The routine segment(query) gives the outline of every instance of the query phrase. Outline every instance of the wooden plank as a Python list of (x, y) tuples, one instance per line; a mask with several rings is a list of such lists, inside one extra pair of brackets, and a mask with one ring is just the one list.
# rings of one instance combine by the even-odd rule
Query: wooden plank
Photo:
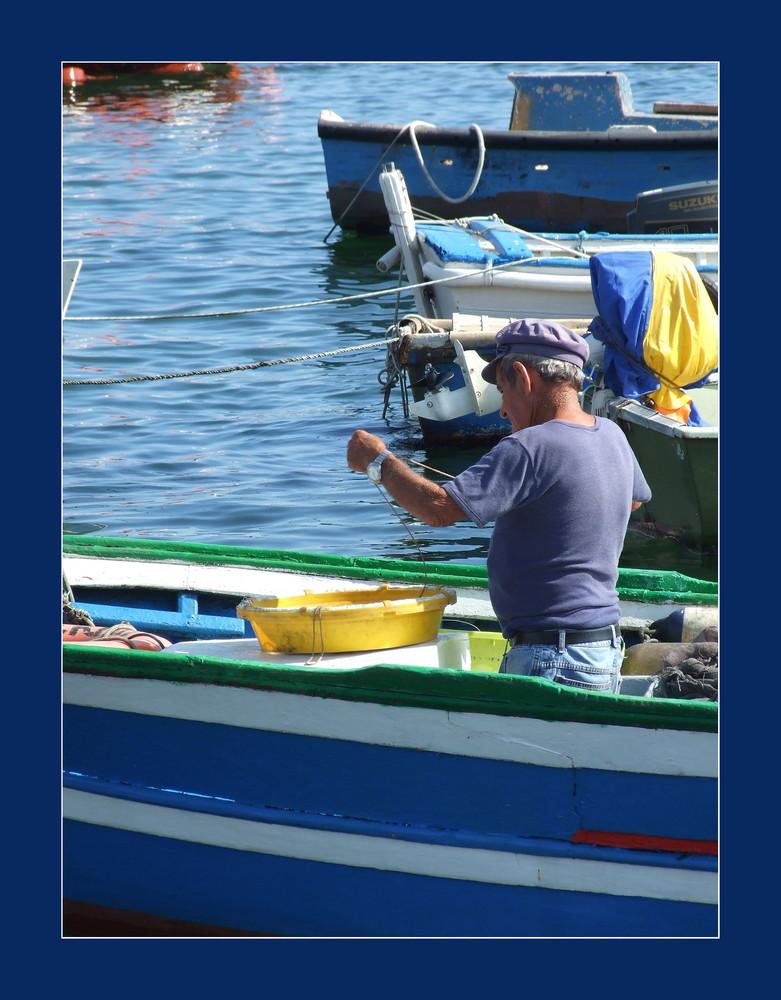
[(657, 114), (703, 115), (710, 116), (718, 116), (718, 105), (698, 103), (660, 102), (653, 103), (653, 112)]

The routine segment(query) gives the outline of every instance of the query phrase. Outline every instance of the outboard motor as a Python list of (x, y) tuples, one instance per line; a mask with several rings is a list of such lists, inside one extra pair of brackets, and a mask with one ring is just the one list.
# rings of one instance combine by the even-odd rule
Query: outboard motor
[(718, 233), (718, 181), (712, 180), (638, 192), (634, 209), (627, 213), (627, 233), (654, 234)]

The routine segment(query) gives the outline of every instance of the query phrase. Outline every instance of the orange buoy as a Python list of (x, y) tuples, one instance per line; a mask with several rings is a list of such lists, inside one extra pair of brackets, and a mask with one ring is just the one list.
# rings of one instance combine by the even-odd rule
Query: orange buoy
[(81, 83), (85, 81), (86, 75), (84, 71), (81, 67), (71, 66), (63, 66), (63, 84), (70, 84)]

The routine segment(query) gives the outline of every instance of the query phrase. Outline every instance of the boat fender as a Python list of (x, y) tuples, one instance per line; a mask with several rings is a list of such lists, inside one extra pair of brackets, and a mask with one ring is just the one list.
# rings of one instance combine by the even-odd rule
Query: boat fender
[(123, 622), (116, 625), (105, 627), (90, 626), (79, 624), (62, 624), (63, 643), (76, 643), (87, 642), (95, 646), (133, 649), (149, 651), (160, 651), (173, 644), (168, 639), (151, 633), (138, 631), (129, 623)]
[(650, 636), (662, 643), (669, 643), (692, 642), (696, 641), (704, 630), (716, 629), (716, 633), (710, 632), (707, 638), (711, 641), (717, 641), (718, 619), (718, 609), (711, 607), (687, 607), (676, 610), (666, 617), (653, 622), (649, 626)]

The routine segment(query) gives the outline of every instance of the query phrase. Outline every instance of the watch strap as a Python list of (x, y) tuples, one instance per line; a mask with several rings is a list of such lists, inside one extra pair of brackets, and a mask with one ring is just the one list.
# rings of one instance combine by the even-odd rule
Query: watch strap
[[(373, 469), (381, 474), (381, 466), (384, 459), (390, 455), (390, 451), (386, 449), (373, 459), (369, 464), (366, 471), (367, 475), (369, 475), (369, 469)], [(376, 482), (382, 481), (378, 478), (373, 480)]]

